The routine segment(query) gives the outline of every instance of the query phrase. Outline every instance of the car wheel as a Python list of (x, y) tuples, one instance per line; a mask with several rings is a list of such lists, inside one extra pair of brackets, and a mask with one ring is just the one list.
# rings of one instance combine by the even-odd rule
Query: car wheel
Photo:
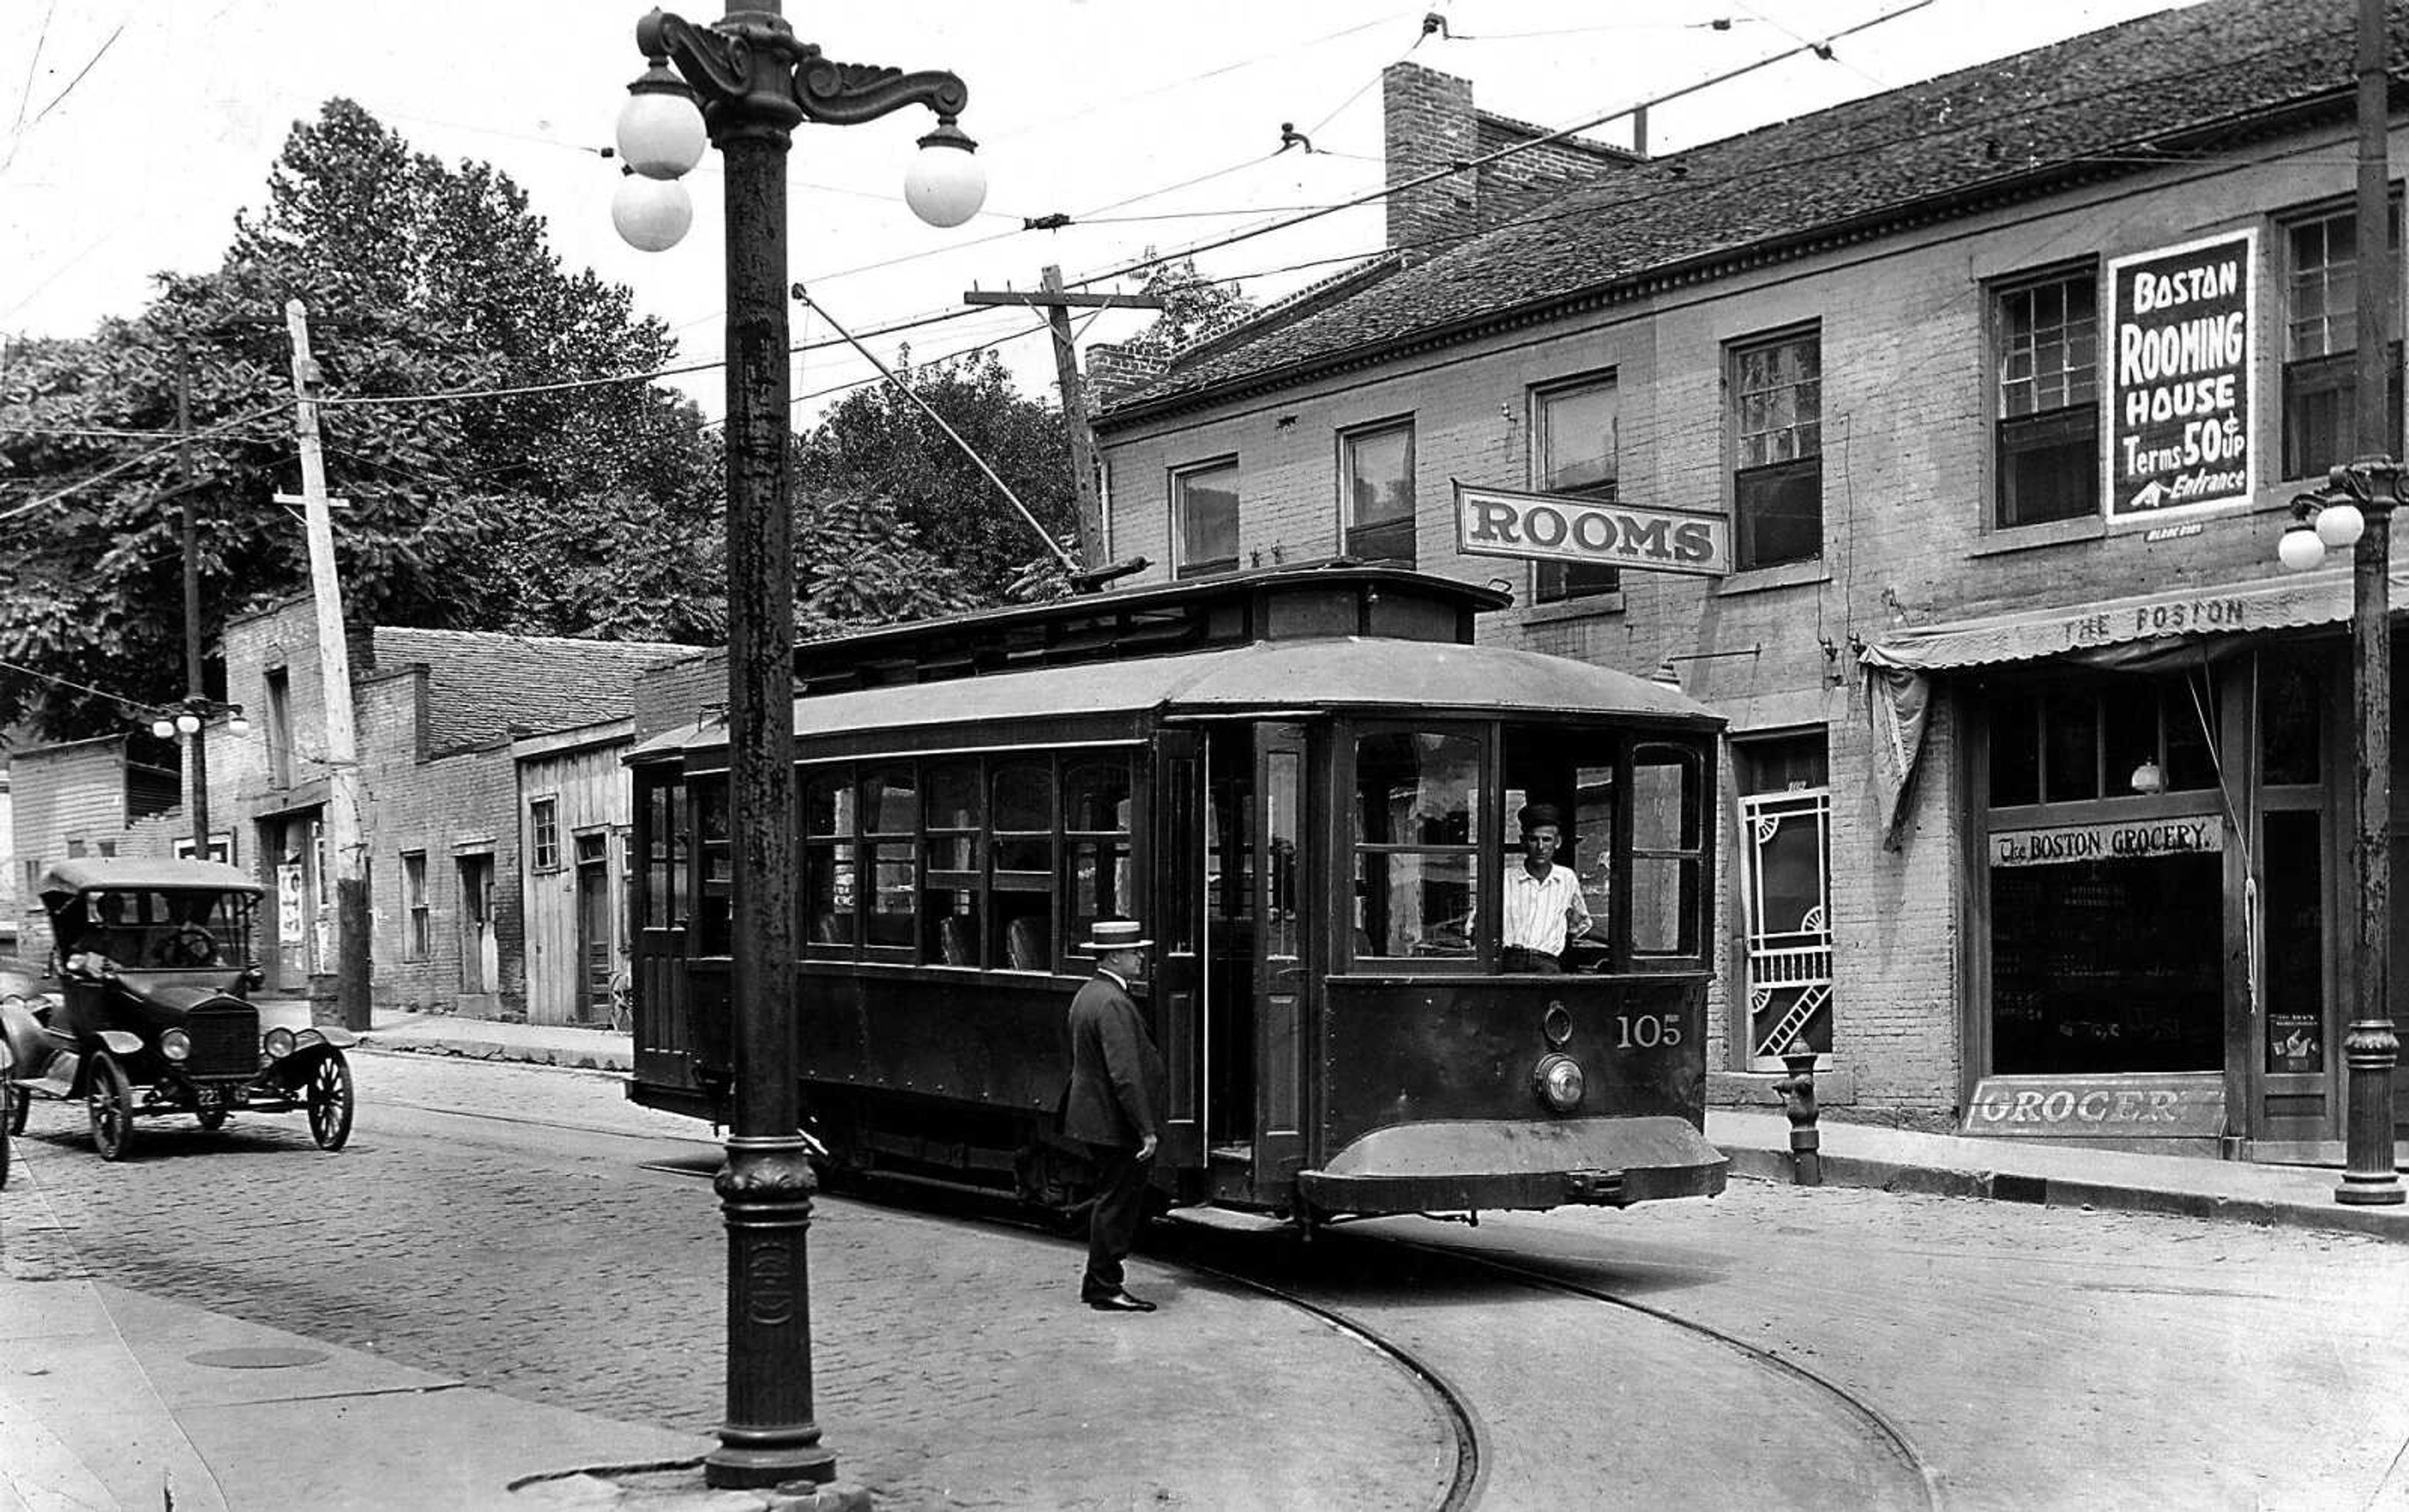
[(319, 1146), (329, 1151), (339, 1150), (348, 1140), (353, 1118), (355, 1094), (346, 1058), (339, 1050), (329, 1048), (310, 1070), (306, 1087), (307, 1116), (312, 1135)]
[(133, 1096), (129, 1079), (115, 1058), (104, 1052), (94, 1055), (87, 1102), (89, 1119), (95, 1149), (106, 1162), (123, 1160), (133, 1140)]

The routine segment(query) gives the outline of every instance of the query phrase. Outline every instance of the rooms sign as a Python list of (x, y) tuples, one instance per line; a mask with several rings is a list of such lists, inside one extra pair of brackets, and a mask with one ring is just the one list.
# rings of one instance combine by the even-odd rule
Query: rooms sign
[(1558, 561), (1718, 577), (1731, 571), (1729, 522), (1724, 515), (1638, 507), (1588, 497), (1475, 487), (1455, 483), (1459, 550), (1468, 554)]

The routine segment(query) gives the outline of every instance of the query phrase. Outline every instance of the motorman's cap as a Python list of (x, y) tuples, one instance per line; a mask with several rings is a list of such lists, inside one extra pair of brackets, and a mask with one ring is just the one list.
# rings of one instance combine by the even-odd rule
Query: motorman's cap
[(1561, 813), (1554, 805), (1544, 803), (1533, 803), (1522, 807), (1518, 815), (1519, 823), (1525, 833), (1542, 826), (1554, 827), (1561, 831), (1563, 825)]
[(1116, 951), (1144, 949), (1153, 946), (1154, 941), (1143, 937), (1143, 925), (1136, 920), (1118, 918), (1100, 919), (1093, 928), (1093, 938), (1078, 947), (1082, 951), (1101, 955)]

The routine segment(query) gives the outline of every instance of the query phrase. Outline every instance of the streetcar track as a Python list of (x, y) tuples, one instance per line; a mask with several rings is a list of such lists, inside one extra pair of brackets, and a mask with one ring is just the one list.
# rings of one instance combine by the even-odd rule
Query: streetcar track
[(1923, 1458), (1905, 1433), (1882, 1411), (1831, 1379), (1796, 1361), (1704, 1323), (1600, 1289), (1496, 1258), (1417, 1239), (1383, 1234), (1377, 1242), (1493, 1272), (1535, 1289), (1554, 1291), (1622, 1308), (1713, 1341), (1780, 1375), (1806, 1383), (1831, 1397), (1905, 1468), (1918, 1487), (1928, 1512), (1944, 1512), (1940, 1473)]

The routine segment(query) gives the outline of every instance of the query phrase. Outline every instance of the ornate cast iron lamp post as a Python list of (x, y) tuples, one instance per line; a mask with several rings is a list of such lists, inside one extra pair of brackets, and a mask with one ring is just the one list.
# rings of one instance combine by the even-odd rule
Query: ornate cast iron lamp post
[(2390, 515), (2404, 497), (2404, 468), (2385, 455), (2393, 429), (2389, 316), (2396, 276), (2388, 228), (2387, 22), (2383, 0), (2360, 0), (2357, 35), (2357, 356), (2355, 411), (2358, 460), (2330, 469), (2330, 492), (2302, 497), (2277, 551), (2284, 567), (2300, 571), (2317, 565), (2328, 548), (2354, 547), (2353, 641), (2355, 760), (2353, 856), (2359, 886), (2350, 983), (2354, 1014), (2343, 1042), (2346, 1070), (2346, 1166), (2335, 1198), (2344, 1204), (2399, 1204), (2405, 1196), (2396, 1170), (2391, 1080), (2400, 1047), (2391, 1019), (2388, 962), (2390, 906), (2391, 655), (2388, 577)]
[(732, 830), (734, 1104), (725, 1164), (716, 1180), (728, 1237), (727, 1416), (705, 1474), (711, 1486), (746, 1488), (834, 1477), (834, 1461), (813, 1418), (806, 1244), (814, 1187), (802, 1140), (797, 1052), (792, 735), (794, 599), (789, 505), (789, 398), (786, 153), (797, 123), (858, 124), (918, 103), (939, 119), (906, 180), (906, 198), (922, 220), (945, 227), (966, 222), (984, 199), (983, 175), (957, 122), (968, 90), (955, 74), (839, 64), (798, 39), (772, 0), (703, 28), (656, 9), (637, 24), (637, 42), (648, 64), (619, 121), (619, 151), (633, 172), (613, 199), (613, 215), (624, 238), (644, 251), (663, 250), (683, 236), (692, 210), (677, 178), (700, 159), (704, 129), (724, 156), (726, 209), (729, 800)]

